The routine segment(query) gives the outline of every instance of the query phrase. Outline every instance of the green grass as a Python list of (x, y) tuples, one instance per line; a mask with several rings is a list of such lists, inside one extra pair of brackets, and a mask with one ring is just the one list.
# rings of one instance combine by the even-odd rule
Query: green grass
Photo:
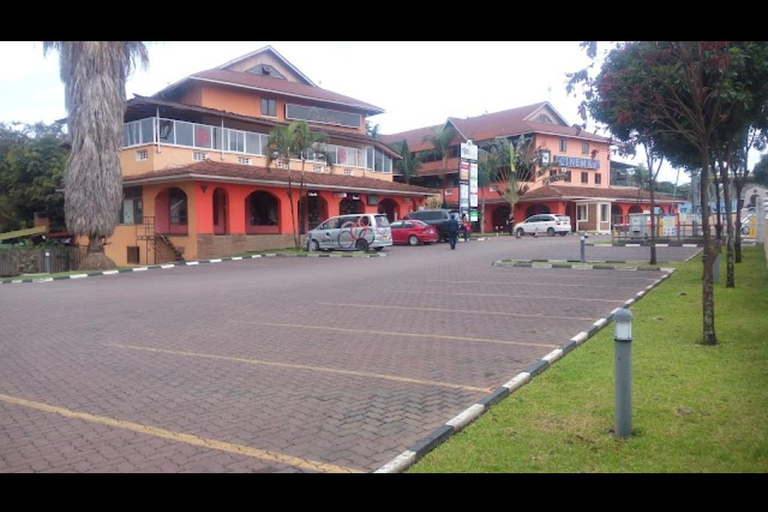
[(611, 435), (614, 423), (613, 392), (614, 325), (608, 327), (448, 441), (410, 469), (416, 472), (768, 472), (768, 273), (763, 248), (744, 248), (744, 263), (736, 266), (736, 289), (726, 289), (724, 260), (719, 283), (715, 284), (717, 347), (701, 346), (701, 256), (679, 267), (670, 278), (633, 307), (633, 436), (623, 441)]

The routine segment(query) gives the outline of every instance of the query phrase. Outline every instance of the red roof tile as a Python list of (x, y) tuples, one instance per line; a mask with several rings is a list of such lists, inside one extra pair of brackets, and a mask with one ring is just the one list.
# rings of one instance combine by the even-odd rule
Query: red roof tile
[(201, 80), (212, 81), (240, 87), (246, 87), (274, 92), (296, 97), (343, 105), (360, 109), (370, 114), (383, 113), (383, 109), (368, 103), (324, 89), (296, 82), (244, 72), (240, 72), (222, 69), (211, 69), (190, 75), (176, 86), (188, 80)]
[[(646, 202), (650, 200), (650, 192), (633, 187), (620, 187), (602, 188), (571, 186), (553, 185), (545, 185), (526, 192), (520, 198), (520, 202), (529, 202), (550, 199), (560, 200), (561, 199), (579, 199), (602, 198), (619, 200), (636, 201)], [(665, 194), (656, 193), (655, 196), (656, 201), (663, 202), (675, 202), (682, 203), (686, 201), (680, 197), (676, 199), (672, 196)]]
[[(278, 186), (288, 183), (288, 171), (279, 169), (217, 162), (206, 160), (201, 162), (179, 167), (175, 167), (158, 170), (142, 174), (123, 177), (124, 183), (178, 181), (182, 179), (201, 179), (210, 178), (236, 181), (273, 182)], [(309, 172), (304, 172), (304, 180), (307, 185), (334, 189), (342, 191), (353, 191), (419, 195), (432, 195), (439, 193), (432, 189), (395, 182), (390, 182), (373, 178)], [(301, 171), (292, 171), (292, 178), (294, 186), (298, 186)]]

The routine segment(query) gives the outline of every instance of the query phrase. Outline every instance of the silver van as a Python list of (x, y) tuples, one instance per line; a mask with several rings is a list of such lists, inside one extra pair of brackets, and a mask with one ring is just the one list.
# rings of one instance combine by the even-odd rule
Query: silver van
[(329, 250), (339, 249), (344, 250), (355, 250), (366, 251), (372, 248), (380, 252), (384, 247), (393, 245), (390, 224), (385, 214), (350, 214), (330, 218), (312, 230), (307, 233), (305, 242), (308, 251)]

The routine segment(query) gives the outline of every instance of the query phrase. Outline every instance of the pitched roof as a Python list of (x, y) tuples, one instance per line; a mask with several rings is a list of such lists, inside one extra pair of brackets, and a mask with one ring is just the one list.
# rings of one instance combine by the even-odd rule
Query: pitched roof
[(259, 49), (229, 61), (217, 67), (217, 69), (225, 69), (237, 63), (264, 52), (270, 52), (294, 72), (303, 80), (308, 84), (312, 86), (317, 86), (310, 79), (278, 52), (270, 45), (268, 45)]
[(264, 91), (301, 99), (307, 99), (359, 109), (370, 115), (383, 113), (384, 109), (362, 101), (315, 86), (268, 77), (246, 72), (241, 72), (222, 69), (211, 69), (193, 74), (165, 88), (152, 96), (154, 98), (165, 98), (174, 89), (190, 81), (199, 81), (223, 84), (229, 86)]
[[(392, 134), (380, 134), (378, 138), (387, 144), (398, 143), (403, 140), (407, 141), (411, 152), (416, 152), (433, 149), (431, 143), (423, 141), (425, 137), (434, 135), (435, 132), (443, 128), (446, 124), (429, 126)], [(464, 138), (459, 135), (451, 142), (455, 143), (463, 142)]]
[[(634, 187), (614, 187), (606, 188), (586, 187), (559, 185), (545, 185), (526, 192), (520, 198), (520, 202), (525, 202), (540, 201), (548, 199), (553, 199), (557, 200), (566, 199), (581, 199), (602, 198), (609, 199), (645, 202), (650, 201), (650, 192)], [(655, 200), (661, 202), (673, 202), (684, 203), (685, 199), (675, 197), (665, 194), (655, 193)]]
[[(123, 182), (129, 184), (182, 181), (191, 179), (200, 180), (208, 179), (229, 182), (242, 182), (276, 186), (285, 186), (288, 182), (288, 170), (218, 162), (206, 160), (201, 162), (178, 167), (171, 167), (142, 174), (123, 177)], [(373, 178), (309, 172), (304, 172), (304, 180), (307, 185), (316, 188), (346, 191), (384, 193), (403, 195), (418, 195), (427, 196), (436, 194), (436, 190), (427, 188), (395, 182), (390, 182)], [(293, 185), (298, 186), (299, 171), (292, 171)]]
[[(447, 121), (453, 124), (466, 139), (471, 139), (476, 142), (492, 139), (499, 136), (510, 136), (533, 132), (563, 135), (602, 142), (609, 142), (609, 138), (598, 135), (571, 127), (553, 123), (543, 123), (527, 120), (530, 116), (543, 107), (548, 106), (554, 113), (554, 108), (546, 101), (533, 104), (468, 118), (447, 117)], [(398, 140), (406, 139), (412, 151), (416, 151), (423, 138), (422, 131), (426, 130), (428, 135), (431, 127), (427, 127), (383, 136), (387, 140), (391, 139)]]

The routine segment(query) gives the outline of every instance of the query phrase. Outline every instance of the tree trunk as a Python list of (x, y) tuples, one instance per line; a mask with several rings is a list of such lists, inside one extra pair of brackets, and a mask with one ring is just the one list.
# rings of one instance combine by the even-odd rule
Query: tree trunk
[(737, 199), (737, 206), (735, 222), (735, 237), (734, 241), (735, 255), (735, 263), (742, 263), (742, 253), (741, 238), (742, 234), (741, 211), (743, 207), (743, 201), (742, 197), (743, 187), (743, 183), (741, 179), (735, 179)]
[(81, 262), (77, 270), (106, 270), (116, 268), (114, 261), (107, 257), (104, 250), (103, 239), (101, 236), (91, 236), (89, 239), (88, 248), (86, 256)]
[(710, 165), (708, 144), (705, 144), (701, 155), (702, 161), (702, 169), (700, 183), (703, 237), (704, 241), (703, 260), (702, 293), (702, 302), (703, 311), (702, 319), (703, 332), (702, 345), (717, 345), (717, 340), (715, 330), (714, 289), (713, 283), (714, 279), (713, 272), (716, 253), (710, 231), (710, 211), (708, 197), (708, 182)]
[[(734, 265), (734, 238), (732, 212), (732, 206), (730, 203), (730, 190), (728, 176), (728, 170), (732, 169), (732, 165), (729, 161), (727, 168), (722, 161), (719, 162), (720, 172), (720, 179), (723, 185), (723, 198), (725, 203), (726, 217), (726, 264), (727, 271), (726, 284), (726, 288), (731, 288), (735, 287)], [(727, 155), (730, 155), (730, 148), (726, 146)]]
[(299, 207), (299, 224), (300, 222), (299, 235), (295, 239), (295, 247), (298, 251), (300, 248), (299, 242), (300, 238), (300, 232), (304, 227), (304, 217), (308, 217), (308, 200), (304, 198), (304, 181), (305, 161), (302, 157), (302, 167), (300, 180)]
[(487, 187), (483, 186), (481, 192), (481, 197), (480, 220), (480, 231), (481, 233), (485, 233), (484, 228), (485, 230), (484, 218), (485, 220), (485, 188)]
[[(288, 195), (290, 206), (293, 236), (295, 247), (299, 248), (298, 247), (298, 243), (296, 227), (296, 221), (292, 191), (292, 177), (289, 166), (288, 183)], [(290, 167), (290, 162), (288, 164)]]
[[(656, 221), (655, 223), (656, 215), (655, 211), (654, 178), (649, 180), (650, 191), (651, 213), (651, 235), (650, 258), (650, 265), (657, 265), (656, 239)], [(650, 169), (650, 174), (654, 171)]]
[(713, 180), (715, 191), (716, 213), (716, 237), (718, 241), (722, 240), (722, 224), (721, 207), (721, 203), (720, 199), (721, 195), (720, 181), (717, 177), (717, 172), (713, 170)]

